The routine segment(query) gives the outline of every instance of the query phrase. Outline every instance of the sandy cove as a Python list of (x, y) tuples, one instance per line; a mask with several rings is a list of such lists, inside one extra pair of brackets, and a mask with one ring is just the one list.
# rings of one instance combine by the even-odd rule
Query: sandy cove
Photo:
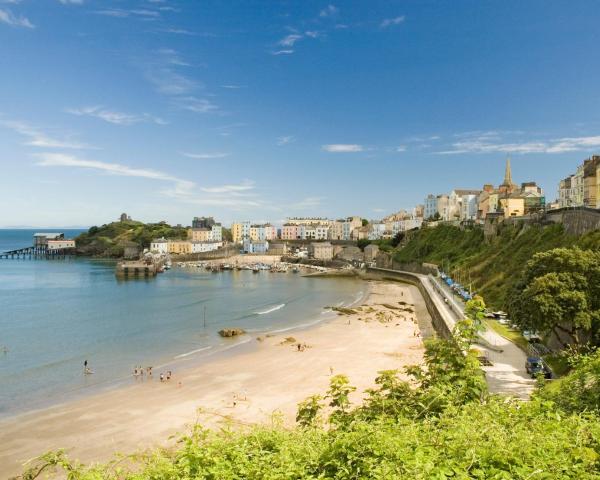
[[(116, 453), (130, 453), (149, 448), (168, 445), (168, 436), (183, 431), (197, 420), (199, 406), (208, 413), (199, 418), (201, 424), (214, 427), (229, 418), (242, 423), (269, 422), (274, 412), (281, 412), (286, 422), (293, 424), (298, 403), (313, 394), (322, 394), (327, 390), (331, 374), (344, 373), (357, 388), (352, 401), (360, 402), (361, 392), (372, 386), (378, 370), (395, 369), (422, 362), (423, 347), (415, 319), (416, 314), (422, 322), (430, 316), (416, 287), (393, 283), (371, 282), (368, 298), (354, 312), (343, 311), (334, 319), (308, 329), (287, 332), (254, 340), (255, 348), (226, 357), (209, 360), (200, 366), (173, 372), (174, 376), (169, 382), (161, 383), (158, 378), (143, 382), (132, 380), (132, 385), (93, 395), (61, 405), (11, 418), (0, 423), (0, 471), (4, 479), (21, 472), (23, 462), (51, 449), (65, 448), (71, 458), (86, 462), (105, 462)], [(299, 352), (297, 343), (308, 346)], [(294, 341), (286, 341), (286, 337), (293, 337)]]

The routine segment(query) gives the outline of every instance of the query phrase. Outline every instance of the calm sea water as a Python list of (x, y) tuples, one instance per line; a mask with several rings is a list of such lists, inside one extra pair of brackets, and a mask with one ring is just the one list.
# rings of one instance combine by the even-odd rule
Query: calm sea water
[[(114, 277), (114, 262), (82, 259), (52, 260), (22, 260), (0, 260), (0, 345), (9, 348), (8, 354), (0, 352), (0, 417), (53, 404), (123, 383), (132, 382), (131, 372), (136, 365), (153, 365), (156, 371), (166, 365), (174, 371), (191, 363), (209, 361), (211, 356), (228, 349), (232, 355), (245, 342), (254, 340), (259, 332), (281, 331), (328, 319), (331, 313), (322, 308), (329, 305), (351, 304), (361, 298), (364, 285), (355, 280), (302, 278), (299, 274), (254, 273), (249, 271), (210, 273), (200, 269), (175, 268), (150, 280), (119, 281)], [(0, 230), (0, 251), (31, 245), (32, 230)], [(235, 339), (222, 339), (217, 332), (224, 327), (241, 327), (251, 334)], [(83, 375), (83, 362), (87, 359), (94, 375)]]

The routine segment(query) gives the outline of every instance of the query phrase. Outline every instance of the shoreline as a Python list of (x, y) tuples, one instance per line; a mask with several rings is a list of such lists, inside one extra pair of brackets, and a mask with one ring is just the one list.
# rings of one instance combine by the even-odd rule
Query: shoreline
[[(39, 410), (20, 414), (0, 420), (0, 471), (18, 474), (23, 461), (41, 454), (50, 449), (67, 448), (72, 457), (84, 461), (107, 461), (116, 451), (125, 453), (160, 445), (172, 434), (186, 431), (186, 426), (198, 419), (197, 408), (202, 407), (209, 413), (201, 417), (202, 423), (210, 427), (218, 426), (226, 416), (243, 423), (260, 423), (269, 420), (273, 412), (280, 411), (287, 423), (293, 424), (296, 405), (310, 395), (323, 392), (327, 389), (330, 372), (347, 374), (357, 390), (354, 400), (360, 400), (360, 393), (372, 385), (377, 371), (421, 362), (423, 348), (421, 340), (416, 334), (415, 314), (423, 311), (421, 296), (413, 286), (381, 282), (366, 282), (363, 294), (346, 310), (361, 309), (372, 313), (356, 312), (323, 319), (311, 324), (293, 327), (280, 332), (268, 332), (231, 347), (240, 349), (232, 355), (214, 352), (208, 361), (176, 371), (171, 382), (161, 383), (158, 378), (144, 380)], [(415, 306), (412, 314), (403, 314), (382, 306), (402, 297)], [(295, 341), (308, 345), (304, 352), (295, 350)], [(232, 398), (246, 398), (233, 407)]]

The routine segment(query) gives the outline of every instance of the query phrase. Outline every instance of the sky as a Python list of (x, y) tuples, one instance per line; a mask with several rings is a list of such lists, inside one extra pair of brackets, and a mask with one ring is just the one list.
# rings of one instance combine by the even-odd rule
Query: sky
[(190, 224), (193, 216), (213, 216), (226, 224), (238, 220), (282, 222), (288, 216), (344, 217), (356, 214), (371, 220), (422, 203), (427, 194), (449, 193), (453, 188), (481, 188), (484, 183), (502, 183), (506, 155), (511, 155), (514, 181), (538, 181), (550, 202), (556, 197), (557, 184), (591, 154), (600, 154), (600, 3), (596, 1), (480, 0), (291, 1), (219, 0), (0, 0), (0, 226), (87, 226), (114, 221), (124, 211), (137, 220)]

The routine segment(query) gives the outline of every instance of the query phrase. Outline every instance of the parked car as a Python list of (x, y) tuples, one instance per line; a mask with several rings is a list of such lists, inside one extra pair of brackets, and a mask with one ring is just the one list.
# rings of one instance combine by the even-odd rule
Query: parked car
[(526, 361), (525, 367), (528, 374), (530, 374), (532, 378), (536, 378), (538, 374), (542, 373), (546, 379), (552, 378), (552, 372), (542, 359), (538, 357), (528, 357)]

